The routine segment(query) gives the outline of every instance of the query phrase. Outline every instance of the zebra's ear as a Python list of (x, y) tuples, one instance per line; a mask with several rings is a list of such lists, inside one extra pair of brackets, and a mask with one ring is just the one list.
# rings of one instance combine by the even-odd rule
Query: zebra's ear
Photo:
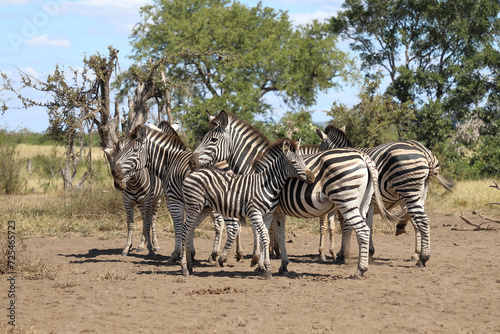
[(212, 116), (208, 110), (206, 110), (206, 112), (210, 123), (214, 118), (216, 117), (214, 116)]
[(299, 151), (301, 144), (301, 138), (300, 136), (297, 142), (297, 146), (296, 150)]
[(105, 148), (103, 149), (106, 154), (110, 157), (113, 157), (114, 155), (115, 150), (111, 148)]
[(220, 125), (224, 130), (227, 127), (228, 123), (228, 117), (227, 113), (223, 110), (219, 113), (218, 117), (220, 124)]
[(346, 128), (345, 124), (344, 126), (342, 126), (339, 130), (345, 133)]
[(322, 131), (318, 128), (316, 128), (316, 132), (319, 137), (321, 140), (325, 140), (327, 139), (327, 135)]
[(289, 139), (287, 138), (286, 137), (283, 141), (282, 145), (282, 149), (285, 154), (287, 154), (289, 152), (291, 144)]
[(137, 137), (138, 140), (142, 142), (143, 138), (147, 137), (146, 136), (147, 126), (141, 126), (141, 127), (138, 132)]

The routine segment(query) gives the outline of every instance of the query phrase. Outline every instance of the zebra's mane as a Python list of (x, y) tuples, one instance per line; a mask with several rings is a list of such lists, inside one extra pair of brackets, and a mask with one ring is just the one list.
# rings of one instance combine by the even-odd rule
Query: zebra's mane
[(162, 131), (170, 135), (180, 137), (179, 135), (172, 127), (169, 123), (168, 121), (161, 121), (158, 126)]
[[(153, 141), (157, 143), (164, 142), (165, 139), (175, 146), (179, 147), (180, 149), (185, 150), (187, 151), (187, 147), (182, 140), (178, 135), (172, 135), (166, 132), (157, 130), (149, 127), (145, 127), (147, 128), (147, 134), (146, 136), (153, 140)], [(176, 131), (172, 129), (172, 131), (174, 131), (175, 132)]]
[(140, 130), (142, 126), (143, 125), (138, 125), (130, 131), (128, 137), (129, 140), (133, 140), (137, 138)]
[(341, 140), (347, 143), (349, 147), (353, 147), (352, 143), (349, 138), (345, 133), (345, 132), (339, 129), (330, 123), (325, 129), (325, 134), (331, 139), (336, 139)]
[[(226, 113), (228, 116), (228, 124), (232, 124), (234, 127), (238, 127), (247, 129), (246, 134), (249, 138), (253, 135), (260, 138), (262, 141), (269, 145), (270, 142), (268, 138), (263, 134), (254, 126), (235, 114), (227, 112)], [(215, 116), (209, 123), (209, 130), (219, 126), (219, 115)]]
[[(282, 151), (283, 142), (286, 138), (282, 138), (276, 140), (268, 145), (265, 150), (257, 155), (254, 159), (252, 163), (253, 168), (256, 172), (261, 171), (266, 168), (269, 167), (271, 162), (274, 161), (275, 157), (279, 156)], [(297, 152), (298, 146), (298, 142), (289, 138), (290, 144), (290, 150), (293, 152)]]

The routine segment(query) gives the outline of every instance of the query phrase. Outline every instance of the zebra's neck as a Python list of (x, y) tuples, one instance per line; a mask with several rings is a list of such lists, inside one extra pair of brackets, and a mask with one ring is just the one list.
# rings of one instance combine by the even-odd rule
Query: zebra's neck
[(281, 158), (269, 165), (264, 169), (257, 173), (261, 179), (261, 186), (265, 189), (267, 193), (272, 195), (273, 199), (277, 199), (279, 194), (285, 183), (289, 177), (285, 168), (283, 158)]
[(232, 170), (237, 174), (248, 174), (252, 169), (252, 165), (253, 159), (269, 145), (269, 141), (267, 137), (242, 123), (233, 121), (227, 126), (230, 126), (230, 134), (232, 145), (231, 152), (227, 161)]
[(141, 169), (132, 174), (127, 182), (129, 184), (132, 186), (134, 186), (142, 184), (145, 179), (146, 181), (148, 170), (146, 169)]
[(163, 180), (165, 176), (172, 167), (173, 164), (178, 160), (180, 155), (184, 155), (189, 153), (180, 146), (176, 145), (168, 140), (162, 141), (148, 140), (146, 144), (147, 154), (146, 168), (153, 172), (154, 175), (160, 179)]

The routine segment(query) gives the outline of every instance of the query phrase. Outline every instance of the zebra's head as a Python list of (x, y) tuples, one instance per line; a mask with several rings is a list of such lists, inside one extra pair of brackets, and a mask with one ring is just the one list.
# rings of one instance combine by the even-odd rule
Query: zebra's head
[(212, 116), (207, 112), (209, 119), (209, 132), (204, 137), (201, 143), (193, 153), (190, 162), (190, 167), (193, 172), (204, 167), (210, 166), (218, 162), (226, 160), (229, 156), (231, 147), (231, 138), (228, 127), (229, 120), (226, 112), (222, 110), (218, 116)]
[(333, 125), (328, 125), (323, 133), (320, 129), (316, 129), (316, 133), (320, 138), (322, 140), (319, 147), (322, 151), (335, 148), (353, 147), (352, 143), (348, 137), (345, 133), (345, 126), (339, 129)]
[(112, 174), (114, 178), (115, 187), (120, 190), (125, 190), (127, 182), (132, 174), (145, 167), (146, 163), (146, 155), (145, 144), (143, 139), (146, 134), (146, 126), (139, 126), (133, 130), (130, 137), (133, 138), (128, 144), (124, 146), (122, 150), (116, 154), (112, 169)]
[(315, 180), (315, 176), (309, 169), (306, 165), (302, 157), (299, 153), (300, 149), (301, 137), (297, 142), (291, 141), (287, 138), (283, 139), (282, 147), (283, 153), (287, 162), (288, 175), (291, 177), (294, 177), (311, 185)]
[(268, 146), (264, 152), (257, 156), (253, 163), (254, 171), (259, 172), (271, 167), (282, 155), (284, 161), (283, 170), (288, 177), (293, 177), (310, 184), (315, 181), (315, 176), (306, 165), (300, 153), (300, 145), (301, 139), (294, 141), (287, 138), (278, 140)]
[[(121, 137), (115, 144), (113, 148), (105, 148), (104, 151), (109, 158), (111, 164), (110, 168), (111, 166), (112, 174), (115, 164), (116, 156), (122, 151), (130, 140), (129, 138), (125, 137)], [(114, 184), (115, 188), (119, 190), (123, 190), (121, 183), (115, 178), (114, 179)]]

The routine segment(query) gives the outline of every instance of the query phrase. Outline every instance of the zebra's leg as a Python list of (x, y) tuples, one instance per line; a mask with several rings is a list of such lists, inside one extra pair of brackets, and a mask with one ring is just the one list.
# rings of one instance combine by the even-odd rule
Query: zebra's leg
[(405, 199), (407, 210), (411, 217), (412, 223), (415, 229), (415, 252), (414, 256), (419, 256), (415, 266), (419, 267), (425, 267), (426, 263), (430, 258), (430, 221), (425, 211), (424, 206), (427, 195), (428, 185), (424, 184), (421, 195), (417, 200), (413, 199)]
[(326, 215), (322, 215), (319, 220), (320, 224), (320, 239), (318, 251), (319, 251), (320, 259), (323, 262), (327, 262), (324, 250), (326, 238), (326, 231), (327, 227), (325, 223), (326, 217)]
[(210, 254), (209, 261), (210, 263), (214, 263), (219, 255), (220, 253), (220, 248), (224, 226), (224, 218), (219, 214), (212, 212), (211, 215), (213, 221), (215, 232), (215, 236), (214, 243), (211, 255)]
[(414, 229), (415, 239), (415, 249), (414, 253), (411, 258), (411, 260), (413, 260), (418, 261), (420, 257), (421, 251), (422, 239), (422, 235), (419, 229), (417, 224), (415, 223), (413, 219), (412, 220), (412, 225)]
[(334, 251), (334, 241), (335, 223), (335, 219), (337, 215), (337, 211), (335, 210), (327, 214), (328, 223), (327, 232), (328, 232), (329, 244), (329, 252), (332, 257), (332, 259), (335, 263), (336, 257)]
[(168, 206), (172, 220), (174, 225), (175, 241), (175, 247), (173, 252), (169, 260), (168, 259), (168, 264), (173, 264), (180, 259), (181, 253), (181, 237), (183, 229), (184, 221), (184, 203), (181, 201), (177, 201), (171, 200), (168, 202)]
[(188, 276), (193, 273), (193, 258), (191, 254), (191, 245), (193, 238), (195, 228), (199, 226), (204, 219), (212, 212), (211, 208), (207, 207), (203, 208), (202, 204), (198, 204), (196, 205), (192, 205), (188, 208), (186, 208), (186, 222), (183, 227), (181, 234), (181, 257), (180, 262), (183, 276), (187, 277)]
[(287, 274), (288, 272), (287, 267), (289, 263), (289, 260), (286, 248), (286, 244), (285, 240), (286, 238), (285, 231), (285, 227), (286, 217), (284, 213), (278, 212), (274, 212), (271, 219), (268, 223), (274, 224), (276, 238), (280, 248), (281, 252), (281, 265), (279, 269), (279, 274)]
[(370, 230), (362, 216), (360, 210), (346, 210), (344, 209), (341, 213), (345, 220), (345, 225), (346, 225), (355, 231), (358, 243), (359, 249), (359, 257), (357, 270), (353, 278), (363, 278), (364, 274), (368, 269), (369, 262), (368, 257), (369, 252)]
[[(405, 230), (407, 223), (411, 218), (410, 214), (407, 211), (404, 216), (400, 218), (400, 219), (397, 225), (396, 226), (396, 236), (406, 233), (406, 230)], [(415, 225), (412, 226), (415, 228)], [(406, 206), (405, 209), (406, 211)]]
[(128, 201), (127, 199), (123, 198), (125, 210), (126, 211), (127, 223), (127, 242), (125, 247), (122, 252), (122, 256), (127, 256), (132, 246), (132, 242), (134, 225), (134, 221), (133, 217), (134, 213), (134, 204)]
[(148, 256), (154, 256), (156, 255), (154, 251), (153, 252), (153, 248), (151, 240), (151, 236), (152, 216), (153, 216), (152, 211), (151, 205), (145, 205), (142, 207), (143, 229), (143, 233), (147, 247), (148, 251)]
[(280, 248), (279, 244), (275, 230), (275, 221), (273, 220), (269, 229), (270, 245), (269, 254), (270, 252), (270, 258), (274, 258), (277, 259), (281, 258)]
[(218, 262), (221, 267), (223, 267), (225, 262), (227, 262), (228, 255), (236, 238), (239, 235), (240, 229), (239, 219), (235, 218), (225, 218), (224, 221), (227, 227), (227, 238), (225, 246), (219, 258)]
[(241, 226), (244, 224), (241, 222), (244, 222), (244, 218), (241, 218), (238, 220), (239, 224), (239, 228), (238, 232), (236, 236), (236, 260), (239, 261), (243, 260), (243, 253), (241, 245)]
[(352, 230), (349, 226), (345, 224), (345, 222), (344, 218), (342, 214), (338, 213), (338, 218), (341, 228), (342, 232), (342, 236), (341, 247), (338, 253), (337, 252), (336, 261), (334, 261), (338, 264), (345, 264), (345, 259), (349, 256), (350, 252), (350, 242)]
[(153, 202), (152, 211), (152, 223), (151, 227), (152, 235), (153, 250), (156, 252), (160, 251), (161, 249), (158, 242), (157, 236), (156, 223), (156, 219), (158, 211), (160, 207), (161, 202), (161, 198)]
[(269, 234), (267, 226), (270, 226), (272, 217), (272, 215), (267, 215), (265, 224), (262, 216), (260, 212), (256, 211), (249, 214), (252, 225), (254, 225), (257, 232), (259, 236), (260, 244), (260, 255), (258, 271), (263, 272), (266, 279), (272, 279), (271, 265), (269, 255)]
[(366, 215), (366, 223), (370, 231), (369, 236), (369, 263), (373, 263), (373, 256), (375, 252), (375, 251), (373, 243), (373, 225), (374, 207), (374, 203), (370, 203), (368, 211)]
[(262, 246), (260, 243), (260, 238), (259, 234), (254, 225), (255, 224), (251, 224), (252, 229), (254, 236), (254, 246), (252, 258), (250, 266), (252, 267), (259, 263), (260, 261), (261, 248)]

